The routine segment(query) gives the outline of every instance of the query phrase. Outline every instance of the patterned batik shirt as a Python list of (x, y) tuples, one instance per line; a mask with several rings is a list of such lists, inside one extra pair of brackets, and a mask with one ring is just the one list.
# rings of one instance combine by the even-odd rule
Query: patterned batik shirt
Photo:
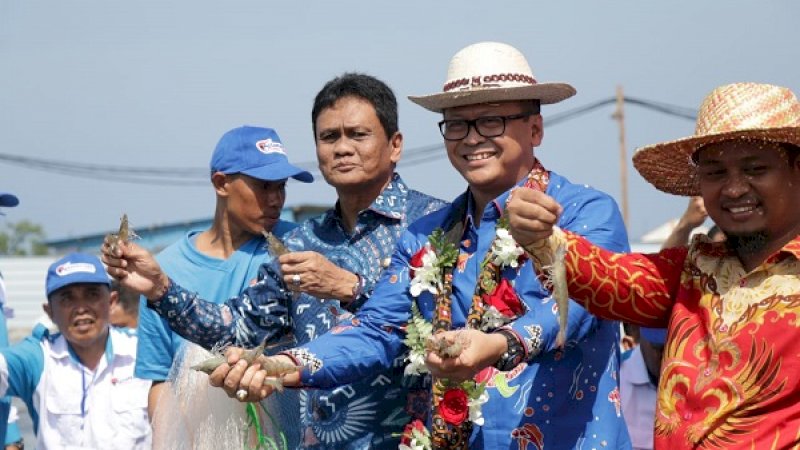
[[(556, 337), (559, 329), (557, 307), (527, 261), (517, 268), (506, 268), (502, 274), (514, 287), (529, 311), (509, 325), (524, 341), (527, 358), (512, 370), (503, 373), (490, 366), (478, 375), (478, 381), (485, 381), (489, 399), (482, 407), (484, 425), (474, 427), (469, 447), (479, 449), (630, 449), (630, 443), (621, 411), (618, 386), (619, 356), (619, 327), (616, 322), (597, 319), (576, 303), (569, 306), (567, 344), (563, 351), (556, 349)], [(374, 295), (349, 323), (342, 323), (332, 332), (289, 353), (305, 365), (300, 378), (304, 386), (327, 387), (368, 376), (394, 364), (395, 358), (406, 350), (403, 341), (411, 304), (409, 264), (411, 259), (428, 241), (429, 235), (437, 228), (446, 229), (453, 217), (466, 210), (465, 226), (453, 275), (452, 328), (463, 328), (484, 258), (494, 238), (496, 227), (510, 191), (491, 202), (472, 220), (473, 205), (469, 193), (462, 195), (452, 205), (415, 222), (401, 238), (389, 269), (385, 271)], [(598, 245), (618, 251), (628, 250), (627, 237), (618, 208), (610, 196), (586, 186), (573, 184), (563, 177), (550, 171), (546, 193), (565, 206), (559, 222), (562, 227), (582, 233)], [(424, 292), (415, 300), (424, 317), (431, 320), (435, 303), (434, 295)]]
[[(204, 301), (173, 283), (165, 297), (154, 305), (154, 309), (167, 319), (173, 329), (184, 337), (207, 348), (224, 344), (253, 347), (266, 338), (273, 342), (284, 342), (293, 335), (297, 344), (307, 343), (328, 331), (339, 321), (352, 316), (351, 311), (361, 306), (370, 295), (381, 273), (388, 265), (397, 240), (409, 223), (446, 205), (443, 201), (409, 189), (396, 173), (392, 180), (368, 208), (359, 213), (356, 224), (351, 232), (346, 231), (337, 207), (317, 218), (306, 221), (284, 237), (284, 242), (290, 251), (317, 251), (338, 266), (357, 274), (364, 280), (364, 295), (345, 309), (335, 300), (322, 299), (303, 294), (295, 298), (283, 283), (276, 258), (261, 267), (260, 282), (248, 289), (239, 297), (218, 306)], [(303, 448), (338, 449), (397, 448), (400, 439), (392, 434), (400, 434), (411, 416), (406, 402), (417, 394), (408, 395), (408, 389), (402, 385), (403, 356), (399, 355), (398, 362), (388, 370), (365, 377), (361, 381), (336, 388), (300, 392), (302, 443)], [(416, 392), (425, 386), (410, 386)]]
[(655, 429), (655, 449), (786, 449), (800, 447), (800, 393), (798, 356), (800, 347), (800, 235), (748, 273), (735, 253), (724, 243), (714, 243), (704, 236), (696, 236), (688, 248), (667, 249), (655, 254), (612, 254), (597, 248), (578, 236), (557, 230), (547, 244), (566, 242), (568, 246), (567, 267), (570, 295), (584, 301), (592, 312), (651, 327), (669, 326), (659, 385)]

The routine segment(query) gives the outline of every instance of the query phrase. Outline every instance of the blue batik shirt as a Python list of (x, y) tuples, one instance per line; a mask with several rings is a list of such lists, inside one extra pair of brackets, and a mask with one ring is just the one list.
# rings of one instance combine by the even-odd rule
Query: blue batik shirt
[[(257, 236), (241, 245), (226, 260), (207, 255), (196, 249), (195, 240), (202, 231), (196, 230), (185, 234), (181, 239), (164, 249), (157, 257), (162, 270), (179, 283), (189, 288), (210, 300), (221, 301), (239, 294), (242, 290), (256, 282), (259, 268), (268, 255), (264, 248), (264, 237)], [(136, 376), (141, 378), (162, 381), (167, 379), (175, 358), (184, 344), (184, 340), (170, 329), (168, 323), (151, 310), (145, 307), (148, 299), (141, 297), (138, 327), (138, 345), (136, 367)], [(273, 233), (280, 237), (297, 226), (293, 223), (280, 220), (273, 229)]]
[[(186, 338), (207, 348), (226, 343), (252, 348), (266, 338), (273, 342), (285, 342), (287, 336), (294, 336), (296, 343), (307, 343), (328, 331), (340, 321), (353, 316), (335, 300), (322, 299), (303, 294), (294, 299), (283, 283), (276, 258), (261, 266), (259, 282), (223, 305), (217, 305), (203, 300), (173, 283), (165, 296), (153, 306), (170, 324), (171, 328)], [(402, 386), (403, 356), (399, 356), (394, 365), (337, 388), (300, 392), (302, 437), (302, 448), (337, 449), (397, 448), (399, 440), (396, 436), (410, 420), (408, 401), (419, 394), (408, 394), (409, 388), (427, 394), (427, 386)], [(292, 251), (317, 251), (333, 263), (360, 276), (365, 282), (365, 294), (347, 307), (352, 312), (368, 299), (381, 273), (389, 264), (396, 242), (409, 223), (446, 205), (443, 201), (409, 189), (396, 173), (390, 182), (368, 208), (360, 212), (353, 230), (348, 232), (345, 228), (337, 207), (319, 217), (306, 221), (283, 238), (284, 244)]]
[[(500, 449), (540, 448), (553, 449), (630, 448), (630, 442), (621, 413), (618, 388), (619, 346), (618, 323), (595, 318), (574, 301), (569, 305), (567, 346), (562, 352), (554, 345), (559, 328), (556, 305), (535, 275), (529, 260), (520, 267), (504, 269), (503, 276), (511, 281), (528, 311), (509, 325), (523, 340), (529, 357), (509, 372), (501, 372), (491, 366), (479, 374), (480, 381), (486, 381), (490, 400), (482, 406), (484, 425), (475, 427), (470, 442), (471, 448)], [(474, 206), (468, 191), (451, 205), (412, 224), (398, 242), (398, 247), (373, 296), (349, 323), (341, 323), (330, 334), (289, 352), (304, 365), (301, 380), (304, 386), (327, 388), (371, 376), (394, 365), (397, 357), (406, 351), (403, 340), (412, 302), (416, 301), (424, 317), (431, 321), (435, 302), (432, 294), (425, 292), (415, 299), (409, 292), (409, 262), (426, 243), (434, 229), (447, 227), (452, 220), (464, 220), (465, 228), (460, 244), (458, 263), (453, 271), (452, 322), (454, 328), (464, 327), (483, 259), (491, 244), (509, 192), (498, 197), (472, 220)], [(558, 226), (585, 236), (597, 245), (616, 252), (628, 250), (627, 236), (616, 204), (610, 196), (586, 186), (574, 184), (552, 171), (546, 192), (564, 207)]]

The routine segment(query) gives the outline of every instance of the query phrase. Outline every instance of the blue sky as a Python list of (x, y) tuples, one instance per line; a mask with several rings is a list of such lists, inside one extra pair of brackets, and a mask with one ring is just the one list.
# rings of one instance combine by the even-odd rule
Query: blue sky
[[(209, 185), (178, 186), (124, 183), (52, 173), (10, 163), (7, 158), (20, 157), (85, 164), (205, 170), (215, 143), (226, 130), (246, 123), (277, 128), (293, 161), (313, 165), (315, 156), (309, 115), (314, 95), (327, 80), (345, 71), (363, 71), (385, 80), (397, 93), (407, 156), (442, 142), (435, 125), (439, 117), (411, 103), (405, 96), (431, 93), (441, 89), (450, 57), (459, 49), (477, 41), (492, 40), (511, 43), (525, 53), (539, 81), (566, 81), (577, 87), (578, 94), (567, 102), (544, 108), (545, 140), (535, 152), (545, 165), (576, 182), (590, 184), (620, 199), (619, 136), (611, 105), (548, 128), (547, 117), (614, 96), (617, 84), (630, 96), (695, 109), (710, 89), (729, 82), (754, 81), (778, 84), (799, 91), (800, 3), (789, 1), (607, 1), (544, 2), (540, 1), (478, 2), (430, 1), (374, 2), (138, 1), (23, 2), (0, 0), (0, 191), (12, 191), (21, 198), (21, 206), (7, 212), (6, 221), (30, 220), (43, 225), (50, 239), (112, 230), (124, 211), (137, 226), (204, 218), (213, 213), (214, 195)], [(635, 147), (692, 134), (694, 123), (629, 104), (625, 106), (630, 210), (629, 228), (632, 240), (685, 210), (686, 199), (657, 192), (636, 173), (629, 161)], [(440, 150), (433, 149), (426, 163), (401, 164), (398, 171), (411, 186), (450, 200), (466, 187)], [(336, 193), (320, 179), (310, 186), (290, 182), (287, 205), (304, 203), (331, 204)], [(103, 171), (103, 179), (120, 177)]]

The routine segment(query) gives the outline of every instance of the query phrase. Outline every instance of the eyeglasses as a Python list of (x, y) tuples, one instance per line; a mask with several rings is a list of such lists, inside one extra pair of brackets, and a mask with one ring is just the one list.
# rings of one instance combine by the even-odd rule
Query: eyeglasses
[(470, 127), (474, 127), (477, 133), (481, 136), (487, 138), (491, 138), (500, 136), (504, 134), (507, 121), (525, 118), (537, 114), (537, 112), (526, 112), (504, 116), (491, 116), (481, 117), (471, 120), (457, 119), (447, 120), (443, 120), (438, 123), (440, 131), (445, 140), (454, 141), (462, 140), (468, 136)]

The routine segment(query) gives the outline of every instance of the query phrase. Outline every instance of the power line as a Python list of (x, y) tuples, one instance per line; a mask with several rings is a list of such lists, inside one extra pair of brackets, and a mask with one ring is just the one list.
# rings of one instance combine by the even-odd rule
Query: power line
[[(165, 167), (151, 167), (82, 163), (33, 158), (0, 153), (0, 161), (25, 168), (81, 178), (90, 178), (122, 183), (144, 184), (167, 186), (196, 186), (207, 185), (209, 181), (209, 168)], [(404, 167), (412, 167), (445, 157), (444, 145), (440, 143), (405, 150), (399, 166)], [(697, 117), (693, 109), (661, 102), (626, 96), (623, 101), (665, 114), (694, 121)], [(616, 102), (614, 96), (586, 105), (548, 116), (545, 123), (549, 128)], [(320, 173), (317, 161), (305, 161), (293, 163), (319, 177)]]
[(661, 102), (640, 99), (626, 96), (624, 99), (625, 103), (630, 103), (670, 115), (694, 121), (696, 121), (696, 113), (694, 109), (673, 105)]

